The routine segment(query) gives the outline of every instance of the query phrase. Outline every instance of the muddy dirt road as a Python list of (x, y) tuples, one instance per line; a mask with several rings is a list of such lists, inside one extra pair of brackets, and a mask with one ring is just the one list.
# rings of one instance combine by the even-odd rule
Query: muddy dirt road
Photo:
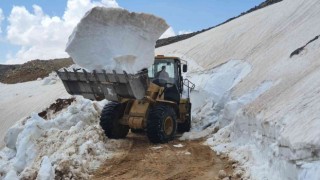
[(202, 145), (202, 141), (182, 141), (176, 140), (167, 144), (156, 145), (148, 143), (147, 136), (130, 134), (128, 138), (133, 144), (121, 155), (107, 161), (95, 174), (94, 179), (142, 179), (190, 179), (220, 179), (218, 176), (220, 170), (224, 170), (229, 177), (233, 174), (232, 163), (227, 160), (227, 158), (222, 158), (216, 155), (209, 147)]

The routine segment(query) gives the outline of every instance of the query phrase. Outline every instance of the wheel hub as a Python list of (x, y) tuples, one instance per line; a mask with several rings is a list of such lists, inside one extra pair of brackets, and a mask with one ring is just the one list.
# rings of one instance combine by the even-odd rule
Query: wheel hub
[(172, 133), (173, 129), (173, 121), (172, 116), (171, 118), (170, 116), (166, 118), (164, 122), (164, 131), (166, 135), (170, 135)]

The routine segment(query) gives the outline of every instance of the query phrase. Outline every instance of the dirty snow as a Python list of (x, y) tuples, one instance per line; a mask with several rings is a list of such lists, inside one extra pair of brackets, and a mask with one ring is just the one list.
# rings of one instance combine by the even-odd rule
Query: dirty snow
[[(316, 0), (305, 1), (301, 0), (286, 0), (249, 14), (218, 27), (195, 36), (186, 40), (156, 49), (156, 54), (173, 55), (183, 57), (190, 62), (188, 77), (200, 88), (190, 95), (194, 102), (193, 115), (193, 123), (194, 127), (190, 133), (186, 133), (180, 138), (185, 139), (192, 139), (208, 137), (207, 144), (219, 153), (226, 154), (238, 161), (246, 171), (245, 177), (253, 179), (298, 179), (315, 180), (319, 179), (320, 145), (320, 117), (318, 112), (320, 108), (320, 68), (320, 40), (318, 39), (308, 45), (297, 55), (290, 58), (291, 53), (320, 34), (320, 2)], [(235, 59), (241, 60), (241, 64), (251, 68), (241, 68), (244, 76), (236, 75), (233, 66), (227, 66), (233, 64)], [(210, 73), (221, 70), (224, 65), (232, 73), (221, 73), (220, 81), (211, 78)], [(235, 78), (240, 80), (234, 82)]]
[(122, 73), (123, 70), (129, 73), (135, 73), (144, 68), (148, 68), (153, 64), (154, 58), (155, 43), (159, 38), (169, 27), (164, 20), (153, 15), (141, 13), (131, 13), (126, 10), (122, 9), (95, 7), (86, 14), (74, 30), (67, 45), (66, 51), (73, 59), (77, 64), (89, 70), (100, 70), (104, 69), (108, 71), (115, 70)]

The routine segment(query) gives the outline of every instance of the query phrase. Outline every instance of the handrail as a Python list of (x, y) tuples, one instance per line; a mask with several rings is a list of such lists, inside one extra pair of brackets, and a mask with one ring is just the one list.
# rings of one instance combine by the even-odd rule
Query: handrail
[(183, 81), (184, 87), (185, 85), (188, 89), (188, 99), (190, 95), (190, 93), (193, 89), (194, 91), (195, 86), (194, 82), (193, 84), (189, 79), (184, 79)]

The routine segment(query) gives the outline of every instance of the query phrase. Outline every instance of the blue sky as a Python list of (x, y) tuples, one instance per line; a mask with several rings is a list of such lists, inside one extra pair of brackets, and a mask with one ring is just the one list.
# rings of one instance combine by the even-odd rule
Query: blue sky
[[(196, 31), (216, 25), (249, 9), (263, 2), (265, 0), (185, 0), (117, 0), (117, 3), (122, 7), (130, 11), (152, 13), (165, 19), (171, 26), (174, 30), (176, 34), (180, 31)], [(3, 11), (5, 18), (1, 24), (2, 34), (0, 34), (0, 63), (5, 63), (8, 57), (5, 57), (10, 53), (13, 57), (19, 50), (29, 48), (32, 44), (23, 45), (16, 43), (12, 40), (8, 40), (6, 30), (10, 23), (7, 19), (11, 13), (13, 6), (23, 6), (31, 13), (33, 13), (33, 5), (35, 4), (41, 7), (43, 12), (50, 17), (57, 16), (61, 18), (67, 9), (67, 0), (56, 0), (52, 1), (48, 0), (0, 0), (0, 7)], [(38, 38), (42, 38), (40, 33)], [(38, 58), (44, 58), (46, 57), (40, 56)], [(34, 58), (38, 56), (30, 56)], [(21, 20), (23, 24), (23, 19)]]

